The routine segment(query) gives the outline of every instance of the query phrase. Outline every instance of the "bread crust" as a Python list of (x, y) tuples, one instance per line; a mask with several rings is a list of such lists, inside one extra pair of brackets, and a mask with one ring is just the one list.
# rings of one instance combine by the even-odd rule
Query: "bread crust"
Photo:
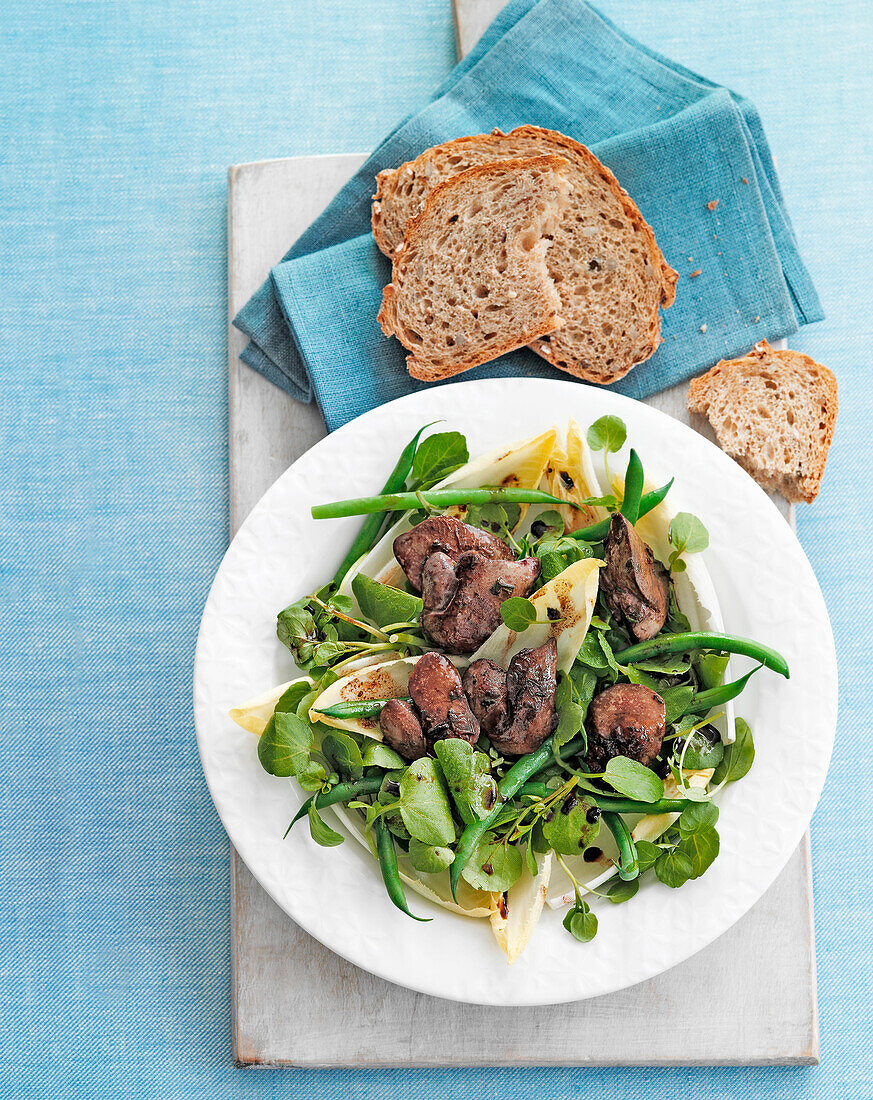
[(438, 159), (457, 157), (460, 171), (465, 162), (465, 151), (477, 147), (481, 156), (481, 146), (493, 144), (496, 160), (510, 159), (500, 156), (500, 147), (510, 141), (527, 140), (542, 147), (543, 152), (557, 152), (583, 171), (600, 178), (617, 201), (646, 253), (646, 266), (658, 274), (657, 301), (653, 302), (649, 314), (641, 319), (641, 326), (645, 333), (635, 351), (627, 360), (609, 366), (593, 364), (578, 356), (571, 356), (565, 345), (557, 352), (550, 342), (541, 340), (531, 343), (531, 348), (554, 366), (576, 377), (600, 384), (608, 384), (624, 376), (634, 366), (650, 357), (661, 343), (660, 310), (668, 308), (675, 300), (678, 273), (668, 265), (658, 246), (652, 229), (614, 175), (587, 147), (559, 132), (526, 124), (505, 134), (497, 128), (489, 134), (461, 137), (434, 147), (394, 169), (381, 172), (376, 177), (377, 187), (372, 209), (372, 229), (378, 248), (391, 257), (400, 226), (393, 223), (391, 208), (400, 190), (433, 173), (431, 169)]
[[(705, 373), (691, 381), (687, 398), (688, 411), (707, 417), (715, 431), (719, 446), (740, 464), (764, 489), (780, 491), (789, 501), (811, 503), (818, 494), (835, 428), (839, 405), (837, 379), (829, 369), (803, 353), (773, 348), (763, 339), (746, 355), (733, 360), (722, 360)], [(767, 418), (759, 417), (756, 425), (759, 429), (757, 442), (762, 446), (775, 439), (778, 426), (778, 414), (789, 407), (787, 395), (792, 383), (805, 378), (811, 391), (815, 385), (818, 414), (822, 417), (814, 424), (815, 437), (807, 424), (807, 452), (798, 462), (798, 470), (791, 472), (768, 467), (734, 445), (729, 428), (711, 407), (717, 399), (731, 399), (733, 409), (740, 410), (742, 401), (744, 381), (756, 377), (765, 369), (769, 378), (777, 381), (777, 389), (767, 390), (771, 395)], [(760, 402), (761, 394), (756, 392), (756, 400)]]
[(406, 223), (404, 238), (392, 255), (392, 281), (383, 290), (383, 297), (377, 320), (386, 336), (395, 336), (413, 353), (407, 357), (407, 369), (412, 377), (429, 382), (439, 381), (473, 368), (526, 345), (533, 339), (539, 339), (561, 327), (563, 320), (558, 312), (559, 298), (552, 285), (547, 292), (554, 298), (555, 312), (551, 320), (527, 327), (520, 339), (496, 341), (476, 352), (472, 352), (461, 362), (436, 366), (417, 356), (414, 348), (405, 340), (403, 326), (398, 315), (399, 290), (404, 280), (406, 254), (415, 248), (432, 212), (453, 192), (465, 192), (478, 180), (493, 175), (496, 169), (507, 172), (520, 172), (538, 167), (560, 172), (568, 166), (566, 158), (553, 154), (527, 158), (518, 158), (480, 165), (447, 178), (430, 191), (421, 212)]

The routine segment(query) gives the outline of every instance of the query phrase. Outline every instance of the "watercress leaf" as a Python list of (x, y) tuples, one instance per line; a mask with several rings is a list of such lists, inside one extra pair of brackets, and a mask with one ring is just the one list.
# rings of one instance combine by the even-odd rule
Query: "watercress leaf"
[[(309, 760), (307, 764), (299, 769), (295, 777), (300, 786), (305, 790), (311, 792), (321, 791), (330, 780), (330, 778), (322, 765), (315, 761)], [(339, 778), (334, 776), (335, 781)]]
[(689, 877), (694, 879), (701, 877), (719, 854), (720, 843), (718, 834), (714, 828), (708, 828), (684, 834), (676, 850), (682, 853), (689, 861), (692, 869)]
[(659, 694), (662, 694), (663, 683), (659, 678), (641, 670), (639, 666), (634, 665), (626, 667), (626, 675), (630, 682), (636, 684), (640, 684), (649, 688)]
[(409, 765), (400, 779), (400, 803), (399, 810), (404, 824), (410, 835), (426, 844), (437, 846), (447, 846), (454, 842), (456, 834), (448, 794), (438, 762), (431, 757), (423, 757)]
[(648, 841), (640, 840), (635, 842), (639, 866), (640, 875), (653, 866), (662, 853), (662, 849), (656, 844)]
[(694, 696), (694, 687), (690, 685), (678, 685), (665, 688), (660, 692), (666, 707), (666, 721), (671, 724), (684, 715), (691, 704)]
[(570, 538), (544, 538), (534, 549), (534, 553), (540, 559), (542, 583), (548, 583), (576, 562), (594, 556), (594, 552), (591, 546), (584, 542)]
[(631, 899), (636, 895), (639, 889), (639, 878), (627, 881), (617, 879), (610, 883), (607, 889), (607, 895), (610, 901), (614, 904), (619, 904)]
[(598, 927), (598, 919), (583, 902), (582, 905), (568, 911), (562, 922), (566, 930), (577, 940), (583, 943), (590, 942), (596, 935)]
[(422, 440), (418, 447), (413, 462), (412, 475), (418, 489), (432, 486), (456, 470), (470, 459), (466, 439), (460, 432), (452, 431), (432, 435)]
[(535, 878), (539, 870), (536, 859), (534, 847), (534, 841), (533, 830), (531, 830), (527, 845), (524, 850), (524, 858), (526, 867), (530, 875)]
[(517, 525), (521, 516), (521, 509), (518, 504), (489, 502), (481, 505), (469, 505), (463, 519), (472, 526), (478, 527), (496, 535), (506, 540), (508, 535)]
[(703, 802), (708, 801), (710, 796), (705, 789), (699, 787), (682, 785), (682, 795), (687, 801), (698, 802)]
[(662, 676), (677, 676), (686, 674), (691, 666), (690, 654), (680, 654), (678, 655), (670, 655), (660, 658), (635, 662), (634, 668), (653, 673)]
[(402, 769), (406, 763), (400, 755), (383, 743), (368, 739), (363, 752), (362, 760), (365, 767), (374, 766), (387, 769)]
[(356, 741), (349, 735), (338, 730), (334, 730), (324, 737), (321, 744), (321, 750), (338, 772), (346, 778), (355, 779), (361, 778), (364, 764), (360, 748)]
[(710, 768), (716, 768), (721, 762), (724, 756), (725, 746), (720, 740), (712, 742), (699, 731), (694, 731), (686, 738), (687, 748), (680, 749), (678, 743), (676, 750), (682, 759), (684, 769), (699, 770)]
[(678, 847), (662, 852), (654, 864), (656, 877), (666, 885), (672, 888), (678, 888), (685, 884), (693, 876), (694, 868), (690, 856), (684, 851)]
[(697, 553), (706, 549), (709, 544), (709, 535), (707, 529), (697, 517), (690, 513), (680, 512), (670, 521), (668, 532), (668, 538), (675, 551), (679, 553)]
[(462, 877), (475, 888), (488, 891), (501, 892), (508, 890), (520, 877), (523, 867), (523, 857), (518, 848), (505, 842), (491, 833), (486, 833), (472, 854), (462, 873)]
[(572, 700), (558, 708), (558, 724), (553, 735), (553, 744), (555, 748), (559, 748), (566, 744), (580, 732), (585, 718), (585, 713), (582, 707)]
[(557, 539), (564, 535), (565, 528), (564, 519), (558, 511), (549, 509), (541, 512), (536, 516), (531, 525), (532, 535), (538, 539)]
[(679, 607), (675, 592), (675, 588), (671, 584), (670, 589), (670, 596), (667, 619), (665, 626), (668, 631), (672, 633), (678, 633), (690, 631), (690, 621)]
[(326, 665), (340, 657), (345, 653), (346, 648), (342, 643), (337, 640), (327, 640), (314, 646), (312, 653), (312, 659), (316, 665)]
[(713, 783), (733, 782), (745, 777), (754, 762), (755, 752), (751, 728), (743, 719), (737, 718), (735, 722), (736, 739), (732, 744), (725, 746), (724, 755), (713, 776)]
[(320, 816), (313, 801), (309, 808), (308, 815), (310, 833), (314, 841), (321, 846), (328, 847), (336, 846), (344, 842), (344, 837), (326, 824)]
[(475, 751), (469, 743), (458, 738), (447, 738), (434, 742), (434, 750), (451, 797), (463, 822), (469, 824), (488, 815), (494, 807), (497, 797), (496, 781), (491, 773), (489, 757), (484, 753)]
[(268, 734), (272, 737), (277, 714), (289, 712), (294, 713), (301, 702), (312, 690), (309, 682), (304, 679), (291, 684), (277, 702), (275, 708), (266, 725), (262, 736)]
[(564, 855), (578, 854), (595, 840), (600, 830), (600, 815), (593, 800), (586, 797), (580, 798), (575, 792), (571, 792), (559, 806), (555, 807), (551, 817), (543, 820), (543, 835), (554, 851)]
[(375, 581), (359, 572), (352, 581), (352, 588), (363, 615), (380, 627), (397, 623), (418, 622), (423, 608), (423, 600), (419, 597)]
[(423, 873), (436, 874), (446, 869), (453, 862), (454, 854), (450, 848), (425, 844), (413, 837), (409, 843), (408, 853), (410, 861), (415, 869)]
[(627, 439), (627, 427), (620, 418), (614, 415), (607, 415), (596, 420), (589, 428), (587, 434), (587, 443), (591, 450), (596, 451), (605, 450), (609, 453), (619, 451)]
[(611, 758), (607, 764), (604, 775), (607, 782), (618, 792), (630, 798), (643, 802), (653, 802), (662, 798), (664, 790), (663, 782), (654, 772), (637, 761), (621, 755)]
[(703, 689), (711, 689), (722, 685), (729, 660), (729, 653), (718, 653), (698, 652), (695, 656), (693, 663)]
[(623, 674), (625, 670), (615, 659), (611, 645), (606, 634), (599, 631), (596, 635), (600, 649), (604, 656), (608, 666), (616, 676)]
[(293, 652), (302, 646), (315, 641), (317, 637), (316, 625), (312, 615), (306, 607), (304, 601), (297, 601), (284, 609), (277, 617), (277, 635), (281, 643)]
[(689, 834), (713, 829), (718, 820), (719, 812), (717, 807), (711, 802), (692, 803), (682, 811), (677, 822), (680, 833)]
[(511, 597), (502, 603), (500, 611), (503, 622), (509, 629), (518, 632), (522, 632), (537, 620), (537, 610), (531, 601), (523, 597)]
[(598, 670), (608, 668), (608, 662), (599, 641), (601, 635), (599, 631), (589, 629), (584, 639), (577, 658), (582, 664)]
[(329, 606), (346, 615), (352, 616), (354, 613), (354, 602), (351, 597), (344, 594), (335, 593), (324, 600)]
[(282, 777), (295, 776), (309, 764), (313, 740), (312, 730), (308, 723), (291, 713), (283, 712), (275, 715), (275, 721), (265, 729), (258, 743), (258, 757), (264, 770), (273, 775)]
[(597, 680), (596, 675), (588, 669), (574, 665), (570, 671), (570, 678), (573, 685), (575, 700), (582, 710), (584, 719), (587, 715), (587, 711), (595, 692)]

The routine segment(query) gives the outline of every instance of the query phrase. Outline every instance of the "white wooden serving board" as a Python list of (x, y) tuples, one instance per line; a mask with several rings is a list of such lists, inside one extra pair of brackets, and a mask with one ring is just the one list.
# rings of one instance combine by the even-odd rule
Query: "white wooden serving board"
[[(269, 899), (232, 850), (232, 938), (233, 1052), (238, 1063), (311, 1067), (358, 1066), (809, 1064), (819, 1059), (809, 840), (807, 835), (777, 882), (747, 916), (717, 942), (681, 966), (630, 989), (594, 1000), (541, 1008), (487, 1008), (452, 1003), (405, 990), (373, 976), (342, 960), (305, 933)], [(229, 315), (231, 319), (285, 251), (362, 163), (364, 155), (350, 154), (260, 162), (233, 167), (229, 173)], [(245, 338), (229, 327), (229, 443), (231, 532), (235, 532), (262, 494), (298, 456), (326, 433), (317, 408), (297, 403), (238, 360)], [(468, 50), (502, 5), (502, 0), (457, 0), (459, 50)], [(650, 398), (650, 403), (687, 423), (684, 385)]]

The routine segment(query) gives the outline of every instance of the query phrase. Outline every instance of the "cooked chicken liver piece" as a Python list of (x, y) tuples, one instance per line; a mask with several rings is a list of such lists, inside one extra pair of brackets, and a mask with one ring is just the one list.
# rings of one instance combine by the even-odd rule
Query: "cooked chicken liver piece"
[(385, 704), (380, 713), (379, 725), (385, 742), (406, 760), (413, 761), (427, 754), (427, 743), (418, 717), (408, 702), (400, 699), (391, 699)]
[(475, 551), (485, 558), (495, 560), (513, 560), (515, 556), (510, 547), (502, 539), (449, 516), (438, 516), (429, 518), (396, 538), (393, 544), (393, 553), (415, 591), (421, 591), (423, 566), (428, 557), (440, 551), (456, 562), (465, 552)]
[(609, 531), (604, 543), (604, 556), (606, 563), (600, 574), (600, 583), (607, 606), (623, 618), (634, 637), (639, 641), (645, 641), (657, 635), (665, 623), (669, 604), (669, 577), (663, 565), (655, 559), (652, 550), (640, 537), (626, 518), (619, 513), (613, 513)]
[(479, 659), (471, 664), (465, 672), (462, 682), (472, 710), (479, 721), (482, 731), (490, 738), (508, 722), (506, 671), (490, 659)]
[(486, 558), (475, 552), (467, 552), (458, 559), (455, 569), (457, 585), (454, 596), (444, 610), (432, 610), (427, 603), (439, 594), (440, 606), (447, 587), (445, 555), (438, 555), (438, 583), (432, 581), (430, 558), (425, 568), (425, 607), (420, 619), (424, 632), (433, 642), (450, 653), (472, 653), (501, 625), (500, 608), (505, 600), (513, 596), (527, 596), (541, 571), (538, 558), (505, 561)]
[(522, 650), (511, 659), (507, 672), (507, 691), (511, 720), (506, 727), (490, 739), (499, 752), (512, 755), (522, 755), (536, 750), (553, 731), (556, 725), (555, 701), (557, 668), (557, 651), (555, 639), (551, 638), (538, 648)]
[(443, 612), (449, 607), (457, 592), (458, 582), (456, 561), (443, 552), (437, 551), (427, 558), (422, 569), (421, 582), (421, 591), (425, 607), (434, 612)]
[(471, 710), (463, 689), (460, 675), (455, 667), (443, 655), (429, 651), (421, 657), (413, 668), (409, 680), (409, 691), (421, 720), (421, 726), (429, 744), (436, 740), (451, 738), (459, 738), (475, 744), (479, 736), (479, 722)]
[(617, 684), (595, 695), (589, 707), (586, 723), (588, 737), (587, 764), (591, 771), (602, 772), (609, 760), (621, 754), (650, 767), (661, 750), (665, 730), (666, 710), (664, 699), (646, 686), (635, 684)]
[(552, 732), (556, 723), (555, 699), (557, 668), (557, 652), (555, 639), (551, 638), (543, 645), (533, 649), (523, 649), (512, 658), (506, 672), (492, 661), (485, 659), (474, 662), (465, 673), (463, 684), (473, 710), (492, 743), (499, 751), (508, 755), (520, 755), (535, 751)]

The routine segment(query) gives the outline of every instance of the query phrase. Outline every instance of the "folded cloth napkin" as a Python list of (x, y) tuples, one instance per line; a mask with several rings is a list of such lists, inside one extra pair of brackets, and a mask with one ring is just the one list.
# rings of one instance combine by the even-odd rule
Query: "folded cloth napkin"
[[(610, 388), (640, 399), (696, 374), (719, 359), (745, 352), (760, 338), (782, 338), (823, 316), (817, 295), (800, 257), (760, 119), (752, 103), (643, 47), (582, 0), (511, 0), (476, 46), (439, 87), (428, 105), (395, 128), (295, 245), (233, 321), (251, 339), (242, 359), (299, 400), (318, 402), (329, 430), (395, 397), (423, 387), (406, 373), (404, 347), (383, 335), (376, 321), (383, 286), (390, 281), (390, 262), (378, 252), (370, 233), (370, 207), (376, 173), (411, 159), (430, 146), (463, 135), (532, 124), (559, 130), (589, 146), (613, 171), (649, 221), (667, 260), (680, 274), (675, 304), (661, 316), (664, 342), (654, 356)], [(525, 348), (466, 373), (463, 378), (517, 375), (568, 378)]]

